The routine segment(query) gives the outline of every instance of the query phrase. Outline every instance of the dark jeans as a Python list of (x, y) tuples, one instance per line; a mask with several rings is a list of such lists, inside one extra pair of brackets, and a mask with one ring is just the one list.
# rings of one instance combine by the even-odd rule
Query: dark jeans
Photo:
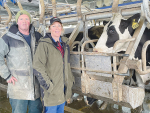
[(35, 100), (23, 100), (13, 99), (9, 98), (10, 103), (12, 108), (12, 113), (26, 113), (27, 111), (27, 106), (28, 108), (28, 113), (42, 113), (43, 108), (42, 105), (40, 98), (39, 98)]

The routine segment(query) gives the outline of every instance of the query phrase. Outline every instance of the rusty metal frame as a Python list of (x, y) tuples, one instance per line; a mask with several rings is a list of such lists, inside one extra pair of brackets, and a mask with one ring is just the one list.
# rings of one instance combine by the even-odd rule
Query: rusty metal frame
[(4, 2), (4, 6), (8, 13), (9, 17), (5, 24), (5, 25), (9, 26), (8, 25), (11, 20), (12, 16), (10, 9), (9, 9), (7, 4), (5, 3)]
[(17, 2), (17, 4), (20, 10), (23, 10), (23, 8), (19, 0)]
[(70, 50), (71, 52), (74, 48), (73, 49), (74, 45), (78, 44), (78, 51), (80, 51), (80, 49), (81, 45), (82, 45), (80, 41), (74, 41), (70, 48)]
[(71, 34), (69, 38), (69, 44), (70, 48), (73, 43), (78, 34), (82, 28), (83, 26), (83, 22), (81, 21), (79, 21), (76, 27)]
[(149, 41), (145, 42), (145, 44), (143, 45), (142, 52), (142, 64), (143, 70), (142, 70), (139, 68), (135, 69), (140, 75), (144, 75), (148, 73), (150, 73), (150, 69), (147, 70), (146, 65), (146, 52), (147, 48), (150, 44), (150, 41)]
[(139, 24), (139, 26), (136, 30), (133, 36), (133, 38), (137, 38), (135, 39), (137, 40), (133, 41), (130, 42), (128, 47), (125, 53), (125, 54), (129, 54), (129, 58), (123, 58), (121, 61), (121, 63), (118, 69), (119, 73), (126, 73), (128, 69), (127, 64), (127, 60), (129, 59), (133, 59), (134, 58), (134, 54), (138, 45), (142, 35), (144, 31), (146, 26), (144, 22), (145, 22), (145, 18), (143, 17), (141, 17)]
[(84, 63), (85, 59), (84, 61), (84, 56), (82, 55), (95, 55), (110, 56), (121, 56), (128, 57), (128, 54), (124, 54), (112, 53), (107, 53), (93, 52), (84, 52), (84, 48), (87, 43), (95, 42), (99, 39), (94, 39), (96, 40), (90, 40), (86, 41), (82, 44), (81, 51), (82, 52), (75, 52), (71, 51), (70, 54), (80, 54), (82, 57), (82, 68), (71, 67), (73, 68), (71, 69), (75, 69), (85, 71), (99, 72), (102, 73), (115, 74), (120, 74), (116, 72), (117, 73), (115, 73), (112, 71), (113, 72), (107, 71), (97, 70), (87, 69), (85, 68)]
[[(110, 71), (94, 70), (85, 68), (84, 64), (85, 62), (84, 54), (85, 55), (100, 55), (109, 56), (110, 54), (94, 52), (84, 52), (84, 48), (86, 44), (91, 42), (98, 41), (96, 40), (91, 40), (89, 41), (85, 41), (82, 45), (82, 47), (81, 52), (71, 52), (71, 54), (80, 54), (82, 57), (82, 68), (71, 67), (73, 68), (71, 69), (80, 70), (82, 71), (81, 75), (82, 74), (80, 78), (81, 78), (81, 88), (80, 90), (75, 88), (74, 86), (73, 91), (80, 94), (90, 96), (88, 97), (93, 97), (98, 99), (102, 99), (104, 101), (110, 102), (122, 105), (127, 107), (134, 108), (138, 106), (136, 104), (134, 107), (133, 101), (126, 100), (126, 97), (123, 96), (129, 96), (133, 90), (134, 93), (138, 91), (140, 93), (141, 97), (138, 103), (136, 103), (141, 105), (142, 101), (144, 98), (144, 89), (138, 87), (134, 89), (134, 88), (124, 85), (122, 85), (122, 81), (124, 78), (124, 76), (118, 76), (116, 72), (114, 71)], [(99, 94), (93, 94), (93, 92), (89, 90), (91, 90), (91, 86), (88, 84), (94, 80), (98, 81), (102, 81), (100, 82), (102, 84), (101, 82), (104, 82), (108, 88), (109, 84), (111, 84), (113, 92), (110, 94), (114, 97), (109, 97), (106, 99), (105, 97), (101, 97), (102, 94), (98, 95)], [(106, 73), (115, 75), (113, 79), (110, 79), (106, 80), (106, 78), (95, 76), (93, 75), (89, 75), (85, 72), (87, 71), (103, 73)], [(113, 53), (112, 56), (127, 56), (128, 58), (128, 55), (120, 54)], [(129, 91), (130, 94), (128, 95), (126, 94), (126, 90)], [(132, 40), (126, 40), (128, 41), (132, 41), (135, 39), (130, 39)], [(139, 96), (138, 93), (137, 96)]]
[(149, 44), (150, 46), (150, 41), (149, 41), (145, 42), (145, 44), (143, 45), (142, 52), (142, 61), (143, 67), (143, 71), (144, 71), (148, 70), (146, 68), (146, 51)]

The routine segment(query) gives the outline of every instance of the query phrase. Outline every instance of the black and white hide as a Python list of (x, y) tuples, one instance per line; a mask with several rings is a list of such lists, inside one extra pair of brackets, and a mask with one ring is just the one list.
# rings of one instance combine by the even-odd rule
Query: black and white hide
[[(116, 41), (124, 39), (132, 38), (132, 37), (134, 33), (136, 28), (134, 28), (133, 24), (138, 24), (140, 18), (140, 14), (136, 14), (126, 20), (127, 19), (124, 19), (120, 13), (115, 13), (117, 14), (114, 14), (110, 21), (104, 26), (104, 30), (96, 45), (93, 50), (93, 51), (102, 52), (110, 53), (123, 52), (123, 51), (125, 52), (127, 48), (129, 43), (119, 43), (116, 48), (115, 51), (113, 47)], [(130, 81), (134, 80), (139, 87), (145, 88), (145, 83), (146, 85), (149, 80), (150, 82), (150, 74), (143, 75), (139, 75), (138, 73), (133, 70), (132, 77), (134, 79), (130, 79)], [(143, 48), (144, 43), (150, 39), (149, 37), (150, 35), (150, 30), (147, 28), (146, 28), (143, 34), (139, 44), (135, 53), (134, 58), (139, 58), (137, 59), (141, 60), (142, 46)], [(147, 67), (150, 66), (150, 64), (148, 63), (150, 60), (150, 46), (148, 46), (148, 48), (146, 52), (146, 63)], [(105, 105), (105, 109), (107, 105), (107, 102), (102, 103)], [(127, 85), (131, 85), (133, 84), (129, 84)]]
[[(94, 26), (89, 29), (88, 30), (88, 34), (89, 40), (99, 39), (99, 38), (101, 35), (103, 31), (103, 26)], [(79, 32), (79, 33), (76, 38), (75, 41), (82, 41), (83, 37), (83, 32)], [(76, 44), (73, 49), (73, 51), (78, 51), (78, 44)], [(69, 37), (71, 34), (70, 32), (69, 34), (65, 34), (65, 36), (69, 38)], [(90, 48), (92, 48), (91, 44), (89, 47)], [(94, 43), (95, 45), (97, 44), (95, 43)], [(71, 51), (72, 51), (72, 50), (71, 49)]]
[[(116, 50), (113, 50), (113, 47), (116, 41), (120, 40), (125, 39), (131, 38), (133, 35), (135, 30), (133, 26), (132, 25), (137, 22), (137, 24), (140, 18), (140, 14), (136, 14), (126, 20), (120, 15), (122, 14), (116, 13), (106, 25), (105, 24), (104, 30), (93, 51), (102, 52), (113, 53), (115, 52), (126, 51), (127, 47), (129, 43), (119, 43), (117, 46)], [(150, 35), (150, 30), (146, 28), (141, 39), (136, 51), (135, 54), (134, 58), (139, 58), (137, 59), (141, 60), (141, 56), (143, 44), (150, 39), (149, 37)], [(143, 86), (146, 81), (150, 80), (150, 76), (149, 74), (145, 75), (141, 75), (140, 77), (135, 71), (136, 75), (136, 81), (138, 86), (145, 87)], [(146, 52), (146, 56), (147, 66), (149, 66), (150, 64), (148, 63), (150, 60), (150, 48), (149, 46)], [(135, 76), (132, 77), (135, 78)]]

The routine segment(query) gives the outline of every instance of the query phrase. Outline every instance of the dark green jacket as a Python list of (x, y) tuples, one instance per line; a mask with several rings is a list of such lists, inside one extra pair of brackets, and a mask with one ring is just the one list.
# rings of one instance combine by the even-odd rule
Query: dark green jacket
[[(69, 45), (67, 44), (68, 40), (66, 37), (61, 37), (63, 48), (64, 46), (64, 59), (61, 54), (61, 53), (57, 48), (52, 40), (51, 36), (50, 34), (46, 34), (46, 35), (44, 38), (40, 39), (39, 44), (36, 51), (33, 62), (33, 67), (37, 77), (39, 81), (41, 86), (42, 96), (44, 102), (44, 106), (53, 106), (61, 104), (71, 97), (72, 93), (72, 87), (74, 80), (74, 78), (71, 71), (70, 64), (70, 54)], [(66, 86), (65, 95), (64, 92), (64, 84)]]

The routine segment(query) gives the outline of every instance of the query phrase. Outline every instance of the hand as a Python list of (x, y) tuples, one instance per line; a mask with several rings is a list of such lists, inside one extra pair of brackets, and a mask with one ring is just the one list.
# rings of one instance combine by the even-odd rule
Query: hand
[(10, 80), (7, 81), (7, 83), (11, 83), (12, 82), (14, 86), (15, 84), (15, 80), (17, 83), (17, 79), (16, 78), (12, 76)]
[(67, 100), (67, 104), (70, 104), (74, 101), (72, 100), (74, 99), (70, 98)]

